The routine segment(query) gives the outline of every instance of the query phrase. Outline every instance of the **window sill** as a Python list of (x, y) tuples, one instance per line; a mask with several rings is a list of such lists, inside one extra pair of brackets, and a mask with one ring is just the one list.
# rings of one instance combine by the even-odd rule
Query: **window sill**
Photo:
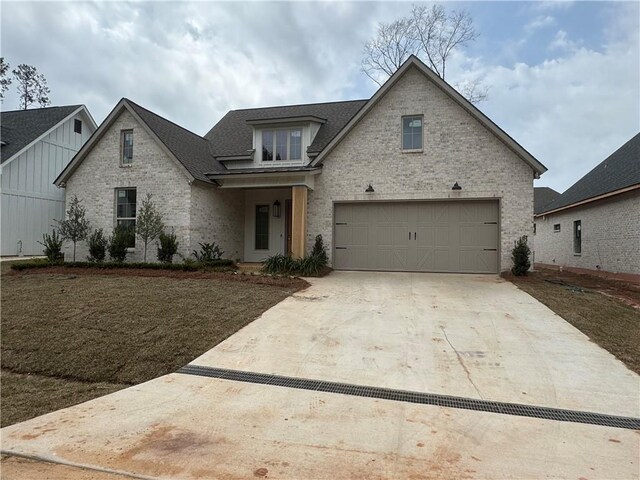
[(581, 255), (581, 253), (573, 253), (573, 256), (578, 257), (582, 256)]
[(120, 164), (120, 168), (130, 168), (134, 165), (130, 164)]
[(408, 154), (423, 153), (424, 150), (422, 149), (404, 149), (400, 151), (404, 154)]

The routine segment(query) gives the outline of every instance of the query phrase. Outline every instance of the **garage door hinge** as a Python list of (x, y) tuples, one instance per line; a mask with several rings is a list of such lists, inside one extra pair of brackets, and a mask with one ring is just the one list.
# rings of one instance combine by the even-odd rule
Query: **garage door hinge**
[(347, 249), (347, 247), (335, 247), (335, 249)]
[(497, 249), (493, 248), (486, 248), (482, 250), (486, 251), (497, 251)]
[(484, 222), (484, 224), (490, 224), (497, 225), (497, 222)]

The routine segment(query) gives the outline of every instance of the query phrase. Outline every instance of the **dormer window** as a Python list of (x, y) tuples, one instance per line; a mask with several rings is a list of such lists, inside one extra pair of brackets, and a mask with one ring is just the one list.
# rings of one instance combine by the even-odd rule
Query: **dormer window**
[(268, 129), (262, 130), (262, 161), (285, 160), (296, 161), (302, 159), (302, 128), (290, 128), (286, 129)]

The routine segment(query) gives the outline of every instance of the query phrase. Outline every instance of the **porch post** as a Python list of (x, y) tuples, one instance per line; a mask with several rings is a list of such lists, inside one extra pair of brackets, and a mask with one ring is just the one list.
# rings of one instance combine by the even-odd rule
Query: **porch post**
[(292, 186), (292, 231), (291, 254), (293, 258), (299, 258), (304, 257), (305, 253), (306, 235), (307, 205), (307, 186)]

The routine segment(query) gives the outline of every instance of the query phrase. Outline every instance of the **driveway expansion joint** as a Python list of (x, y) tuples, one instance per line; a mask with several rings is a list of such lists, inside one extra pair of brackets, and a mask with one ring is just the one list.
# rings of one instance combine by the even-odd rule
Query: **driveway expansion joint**
[(190, 364), (179, 369), (177, 373), (249, 383), (270, 385), (280, 387), (364, 397), (476, 411), (557, 421), (587, 424), (625, 429), (640, 430), (640, 418), (619, 416), (590, 412), (495, 401), (385, 388), (342, 383), (327, 381), (218, 368)]

